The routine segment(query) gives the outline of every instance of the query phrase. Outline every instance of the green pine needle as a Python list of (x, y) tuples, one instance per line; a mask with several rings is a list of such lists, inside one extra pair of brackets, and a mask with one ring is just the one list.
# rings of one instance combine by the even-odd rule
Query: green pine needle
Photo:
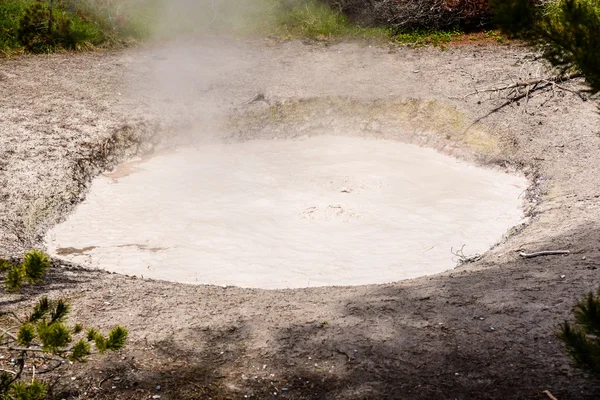
[(4, 272), (10, 270), (13, 266), (13, 265), (10, 261), (2, 259), (0, 259), (0, 272)]
[(558, 336), (565, 344), (568, 352), (578, 366), (600, 376), (600, 337), (598, 334), (600, 331), (600, 292), (596, 295), (590, 292), (587, 296), (579, 301), (576, 306), (575, 315), (576, 323), (573, 325), (566, 321), (560, 328)]
[(19, 266), (13, 266), (8, 272), (4, 284), (7, 291), (12, 292), (18, 292), (23, 285), (23, 278), (24, 274), (22, 268)]
[(64, 300), (60, 299), (54, 303), (51, 312), (51, 323), (64, 321), (68, 315), (70, 308), (69, 304), (64, 301)]
[(70, 329), (65, 324), (58, 322), (48, 324), (44, 321), (39, 321), (37, 328), (37, 332), (42, 344), (42, 348), (51, 352), (61, 352), (67, 344), (71, 342), (71, 338)]
[(81, 324), (76, 324), (73, 328), (73, 333), (76, 334), (77, 334), (83, 331), (84, 328), (83, 327)]
[(87, 332), (87, 333), (86, 337), (88, 341), (95, 341), (97, 337), (101, 337), (101, 336), (99, 332), (96, 328), (89, 328)]
[(17, 335), (17, 341), (21, 346), (29, 347), (35, 338), (35, 329), (33, 325), (28, 323), (20, 326)]
[(39, 283), (43, 281), (46, 271), (50, 266), (50, 260), (49, 256), (45, 253), (41, 251), (35, 250), (31, 250), (25, 254), (24, 260), (22, 264), (25, 272), (25, 276), (27, 280), (31, 283)]
[(29, 385), (23, 382), (12, 383), (10, 393), (7, 399), (26, 400), (41, 400), (45, 399), (47, 394), (48, 390), (47, 386), (42, 383), (38, 381), (34, 381)]
[(90, 343), (81, 338), (74, 346), (70, 357), (71, 361), (84, 362), (86, 361), (86, 356), (90, 355), (91, 349)]
[(113, 330), (109, 333), (109, 337), (107, 341), (106, 346), (108, 350), (115, 351), (119, 350), (124, 347), (128, 334), (128, 330), (118, 325), (113, 328)]
[(34, 308), (33, 313), (29, 316), (28, 321), (31, 322), (35, 322), (45, 317), (50, 310), (50, 302), (47, 296), (43, 296), (38, 302)]

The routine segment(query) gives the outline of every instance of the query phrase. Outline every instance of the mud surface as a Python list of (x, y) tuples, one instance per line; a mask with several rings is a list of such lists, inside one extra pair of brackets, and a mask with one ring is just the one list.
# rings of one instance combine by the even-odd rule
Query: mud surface
[[(506, 107), (472, 125), (504, 101), (492, 95), (462, 97), (478, 88), (533, 75), (540, 67), (525, 50), (512, 47), (465, 47), (443, 51), (435, 49), (370, 48), (351, 43), (328, 47), (263, 42), (187, 46), (177, 50), (148, 49), (117, 53), (28, 57), (0, 61), (2, 75), (0, 105), (0, 179), (2, 254), (17, 256), (23, 247), (38, 243), (46, 229), (61, 219), (82, 198), (92, 177), (130, 156), (175, 144), (209, 140), (192, 136), (199, 126), (221, 126), (220, 140), (243, 137), (274, 138), (282, 135), (284, 126), (291, 137), (318, 133), (325, 128), (342, 133), (349, 126), (359, 126), (365, 135), (424, 145), (475, 162), (522, 170), (533, 184), (527, 194), (530, 223), (513, 230), (513, 235), (478, 261), (439, 275), (394, 284), (271, 291), (167, 283), (57, 265), (44, 288), (28, 288), (21, 296), (2, 294), (0, 308), (23, 310), (42, 291), (74, 300), (73, 320), (107, 328), (118, 322), (130, 327), (131, 339), (126, 351), (105, 360), (71, 368), (61, 383), (73, 398), (144, 398), (160, 394), (161, 399), (228, 398), (354, 399), (404, 398), (447, 399), (545, 398), (544, 389), (561, 399), (591, 399), (600, 396), (599, 388), (571, 365), (555, 335), (557, 325), (569, 315), (575, 299), (598, 285), (599, 233), (598, 118), (595, 105), (563, 91), (535, 97)], [(571, 255), (520, 259), (518, 250), (570, 249)], [(187, 56), (204, 60), (166, 80), (150, 78), (164, 76), (165, 64), (193, 65), (183, 62)], [(247, 104), (259, 92), (265, 99)], [(223, 114), (238, 115), (223, 124)], [(219, 73), (210, 73), (218, 63)]]
[(66, 220), (49, 231), (45, 238), (49, 254), (85, 266), (126, 274), (183, 283), (208, 284), (270, 289), (355, 285), (386, 283), (438, 273), (454, 267), (452, 251), (469, 242), (468, 252), (482, 254), (523, 218), (522, 199), (528, 182), (519, 176), (473, 166), (427, 149), (394, 141), (331, 136), (321, 136), (294, 140), (256, 140), (238, 143), (199, 146), (156, 157), (144, 163), (123, 163), (113, 172), (95, 179), (86, 198)]

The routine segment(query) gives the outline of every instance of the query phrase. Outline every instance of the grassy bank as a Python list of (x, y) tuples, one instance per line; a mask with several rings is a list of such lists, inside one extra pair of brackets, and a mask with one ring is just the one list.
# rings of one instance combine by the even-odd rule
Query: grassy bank
[(441, 45), (450, 42), (461, 35), (461, 30), (430, 30), (426, 29), (400, 30), (396, 28), (362, 26), (353, 22), (339, 10), (335, 10), (321, 0), (175, 0), (171, 1), (151, 0), (0, 0), (0, 52), (6, 54), (18, 52), (49, 52), (67, 50), (87, 50), (97, 48), (112, 48), (146, 40), (167, 40), (182, 36), (224, 34), (239, 36), (269, 36), (285, 39), (333, 40), (350, 38), (377, 41), (391, 41), (416, 45)]
[(0, 52), (6, 54), (16, 53), (28, 51), (41, 53), (65, 50), (87, 50), (98, 47), (114, 47), (147, 37), (148, 31), (132, 14), (127, 16), (115, 11), (110, 3), (91, 0), (40, 1), (36, 0), (0, 0)]

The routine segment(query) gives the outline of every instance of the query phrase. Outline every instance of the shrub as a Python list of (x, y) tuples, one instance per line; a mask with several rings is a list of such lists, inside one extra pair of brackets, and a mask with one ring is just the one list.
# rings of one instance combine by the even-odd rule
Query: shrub
[(75, 50), (99, 45), (107, 39), (98, 25), (73, 13), (76, 9), (68, 9), (69, 4), (61, 0), (38, 0), (31, 3), (24, 11), (19, 21), (19, 27), (17, 31), (18, 42), (31, 52), (48, 52), (63, 49)]
[[(60, 368), (65, 365), (65, 361), (78, 362), (85, 362), (93, 352), (92, 343), (99, 354), (108, 351), (117, 351), (123, 348), (126, 342), (128, 333), (127, 329), (116, 325), (105, 338), (97, 329), (89, 329), (87, 336), (83, 334), (83, 328), (80, 324), (70, 327), (66, 322), (70, 309), (70, 305), (61, 299), (54, 301), (50, 300), (46, 297), (42, 297), (38, 302), (31, 313), (25, 321), (20, 321), (16, 328), (0, 330), (4, 334), (0, 336), (0, 349), (10, 351), (13, 362), (13, 370), (0, 372), (0, 399), (31, 400), (40, 400), (46, 398), (48, 387), (43, 382), (34, 379), (37, 370), (38, 375)], [(27, 365), (32, 365), (31, 378), (27, 377), (29, 373)]]
[(417, 29), (437, 30), (442, 29), (452, 29), (460, 26), (464, 28), (482, 26), (488, 24), (490, 20), (490, 8), (487, 0), (351, 0), (325, 0), (334, 8), (348, 15), (356, 22), (368, 25), (381, 25), (391, 27), (398, 30)]
[(596, 93), (600, 91), (600, 37), (600, 0), (567, 0), (548, 2), (543, 1), (533, 2), (529, 0), (494, 0), (495, 19), (497, 24), (507, 33), (513, 36), (527, 41), (531, 44), (540, 48), (547, 59), (554, 65), (561, 68), (563, 72), (580, 71), (585, 77), (591, 92)]
[(564, 342), (569, 353), (578, 366), (600, 377), (600, 287), (595, 295), (591, 292), (577, 303), (575, 313), (575, 325), (565, 321), (559, 332), (559, 338)]
[(23, 14), (26, 4), (25, 2), (21, 1), (20, 2), (12, 1), (0, 0), (0, 50), (8, 50), (20, 46), (18, 35), (19, 20)]
[(24, 13), (19, 22), (18, 37), (19, 41), (24, 45), (27, 50), (35, 52), (42, 52), (51, 51), (58, 47), (69, 48), (74, 48), (71, 38), (71, 22), (67, 17), (58, 18), (54, 15), (53, 0), (46, 2), (35, 2), (26, 8)]
[(0, 260), (0, 273), (5, 273), (4, 282), (5, 288), (10, 292), (18, 292), (26, 282), (32, 284), (38, 284), (42, 282), (47, 270), (50, 266), (50, 258), (46, 253), (37, 250), (33, 250), (26, 253), (22, 264), (16, 264), (6, 260)]
[(338, 36), (347, 34), (351, 31), (351, 27), (347, 19), (343, 14), (333, 11), (328, 5), (319, 3), (315, 1), (310, 1), (303, 4), (294, 6), (282, 12), (278, 18), (278, 23), (280, 27), (295, 35), (318, 38), (319, 37), (325, 37)]
[(40, 283), (43, 279), (47, 269), (50, 267), (50, 260), (49, 256), (45, 253), (41, 251), (36, 250), (32, 250), (25, 254), (24, 260), (22, 264), (24, 271), (26, 277), (30, 283)]
[(142, 25), (140, 16), (147, 10), (146, 4), (157, 2), (159, 0), (141, 0), (137, 2), (145, 5), (134, 11), (133, 3), (114, 0), (0, 0), (0, 51), (23, 48), (32, 52), (47, 52), (63, 49), (74, 50), (87, 49), (99, 46), (108, 46), (121, 45), (143, 37), (149, 31), (150, 21), (146, 19)]

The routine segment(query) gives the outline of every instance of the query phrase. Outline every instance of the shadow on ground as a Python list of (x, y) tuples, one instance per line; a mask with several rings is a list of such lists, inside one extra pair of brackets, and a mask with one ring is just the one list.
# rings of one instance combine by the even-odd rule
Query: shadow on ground
[[(110, 356), (88, 371), (75, 390), (70, 387), (70, 395), (80, 397), (84, 386), (88, 398), (118, 399), (123, 398), (200, 399), (277, 398), (302, 399), (545, 399), (545, 389), (561, 400), (600, 398), (600, 386), (573, 367), (556, 335), (557, 325), (570, 315), (576, 299), (599, 284), (597, 267), (600, 263), (600, 228), (591, 222), (539, 243), (529, 244), (527, 250), (566, 248), (572, 251), (571, 255), (523, 259), (518, 256), (518, 237), (511, 253), (502, 248), (491, 252), (479, 263), (460, 267), (445, 274), (394, 284), (348, 289), (351, 295), (332, 298), (323, 309), (316, 307), (313, 315), (297, 323), (290, 323), (265, 306), (256, 318), (272, 318), (267, 331), (255, 329), (259, 324), (248, 316), (223, 317), (225, 322), (217, 327), (208, 320), (196, 326), (179, 326), (181, 332), (158, 342), (134, 343), (121, 355)], [(59, 271), (51, 290), (61, 290), (61, 285), (77, 285), (79, 280)], [(290, 303), (303, 301), (296, 290), (284, 293)], [(68, 398), (63, 390), (56, 398)], [(243, 307), (254, 308), (251, 301)]]

